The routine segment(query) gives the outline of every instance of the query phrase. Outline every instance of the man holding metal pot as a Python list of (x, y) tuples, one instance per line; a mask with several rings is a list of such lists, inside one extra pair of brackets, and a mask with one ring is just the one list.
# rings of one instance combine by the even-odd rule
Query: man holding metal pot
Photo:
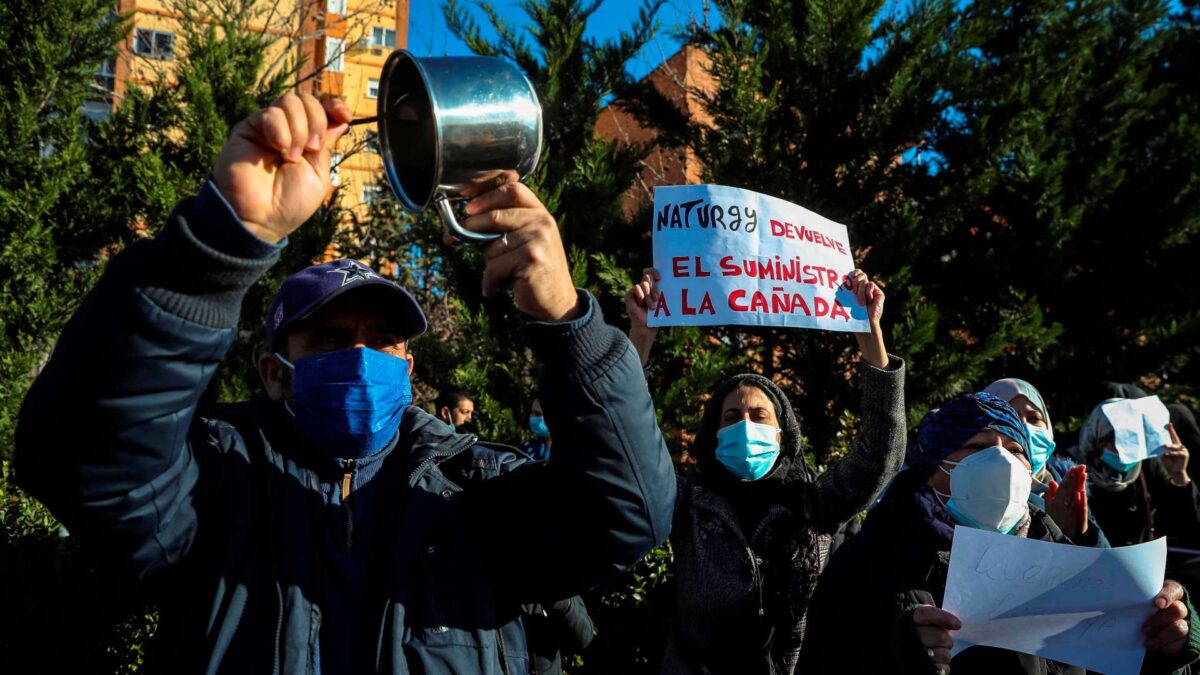
[(242, 298), (328, 191), (330, 151), (351, 120), (345, 103), (289, 94), (236, 125), (200, 194), (180, 203), (158, 237), (137, 242), (115, 258), (62, 334), (54, 354), (26, 397), (17, 434), (17, 478), (79, 537), (102, 544), (103, 556), (120, 563), (158, 595), (161, 619), (148, 666), (168, 672), (289, 673), (529, 673), (520, 604), (554, 603), (629, 567), (667, 535), (675, 496), (673, 472), (635, 352), (620, 331), (605, 324), (593, 298), (573, 287), (554, 218), (526, 186), (509, 182), (471, 196), (463, 228), (505, 234), (487, 245), (483, 285), (489, 294), (511, 285), (531, 347), (545, 366), (539, 385), (557, 448), (550, 462), (528, 462), (509, 449), (461, 435), (411, 403), (409, 340), (426, 328), (425, 317), (407, 292), (355, 261), (335, 261), (306, 269), (286, 281), (267, 316), (268, 352), (258, 361), (267, 396), (203, 411), (198, 401), (234, 339)]

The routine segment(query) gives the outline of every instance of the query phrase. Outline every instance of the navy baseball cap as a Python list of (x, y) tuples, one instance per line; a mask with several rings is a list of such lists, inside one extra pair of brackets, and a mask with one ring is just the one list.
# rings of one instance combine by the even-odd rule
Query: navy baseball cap
[(358, 289), (375, 287), (391, 290), (380, 295), (385, 298), (381, 311), (398, 319), (404, 336), (409, 339), (420, 335), (427, 329), (427, 321), (417, 301), (404, 289), (394, 282), (381, 276), (368, 266), (354, 260), (340, 259), (309, 267), (289, 277), (284, 281), (269, 308), (266, 321), (266, 340), (268, 350), (274, 352), (278, 347), (277, 342), (288, 328), (307, 318), (329, 302), (347, 292)]

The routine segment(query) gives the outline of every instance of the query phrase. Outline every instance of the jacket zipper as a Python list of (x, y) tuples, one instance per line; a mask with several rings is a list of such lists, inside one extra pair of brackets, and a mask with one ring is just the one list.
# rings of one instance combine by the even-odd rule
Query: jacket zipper
[(356, 468), (356, 459), (347, 459), (345, 460), (340, 460), (344, 472), (341, 485), (341, 502), (344, 515), (345, 533), (344, 547), (347, 552), (351, 550), (352, 545), (353, 525), (352, 509), (348, 499), (351, 493), (353, 476)]
[(501, 628), (497, 628), (496, 631), (498, 651), (501, 671), (504, 675), (509, 675), (509, 670), (508, 666), (506, 650)]
[(408, 481), (410, 485), (415, 481), (417, 477), (438, 459), (444, 459), (453, 456), (475, 444), (478, 439), (476, 435), (469, 435), (461, 442), (443, 450), (436, 450), (432, 452), (413, 469), (409, 476)]
[(344, 505), (350, 494), (352, 485), (352, 479), (355, 468), (356, 460), (354, 459), (341, 460), (344, 471), (342, 482), (342, 493), (341, 499)]

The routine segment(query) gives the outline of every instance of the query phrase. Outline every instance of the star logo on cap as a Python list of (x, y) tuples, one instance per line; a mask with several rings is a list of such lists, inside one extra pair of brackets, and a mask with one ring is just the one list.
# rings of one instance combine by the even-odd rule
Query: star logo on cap
[(350, 261), (346, 268), (330, 270), (343, 275), (341, 286), (344, 286), (356, 281), (363, 281), (371, 277), (382, 278), (369, 268), (355, 261)]

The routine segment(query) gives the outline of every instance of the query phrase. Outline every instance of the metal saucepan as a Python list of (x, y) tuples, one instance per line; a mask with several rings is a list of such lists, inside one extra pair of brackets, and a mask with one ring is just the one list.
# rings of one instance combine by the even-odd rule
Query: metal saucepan
[(535, 170), (542, 147), (542, 111), (531, 83), (517, 67), (501, 58), (473, 57), (418, 58), (405, 50), (396, 50), (388, 57), (381, 76), (376, 117), (353, 120), (352, 124), (376, 121), (384, 167), (391, 189), (405, 211), (418, 212), (433, 204), (441, 216), (447, 233), (465, 242), (482, 243), (499, 238), (499, 234), (470, 232), (459, 225), (451, 201), (475, 194), (515, 177), (522, 180)]

